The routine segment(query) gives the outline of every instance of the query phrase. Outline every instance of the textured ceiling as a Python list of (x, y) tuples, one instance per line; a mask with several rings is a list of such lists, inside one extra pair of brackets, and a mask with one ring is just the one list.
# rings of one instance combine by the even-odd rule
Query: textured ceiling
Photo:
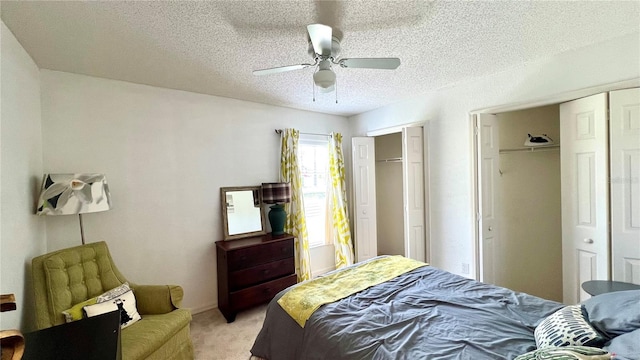
[[(357, 114), (467, 79), (494, 73), (519, 64), (630, 33), (640, 31), (640, 2), (540, 1), (501, 1), (497, 2), (427, 1), (229, 1), (188, 2), (178, 1), (105, 1), (75, 2), (1, 1), (0, 8), (2, 19), (41, 68), (63, 71), (315, 111), (343, 115)], [(341, 40), (341, 57), (399, 57), (402, 63), (397, 70), (337, 69), (338, 105), (334, 93), (317, 94), (313, 103), (312, 68), (267, 76), (253, 76), (251, 70), (310, 62), (306, 24), (321, 23), (334, 27), (334, 32)]]

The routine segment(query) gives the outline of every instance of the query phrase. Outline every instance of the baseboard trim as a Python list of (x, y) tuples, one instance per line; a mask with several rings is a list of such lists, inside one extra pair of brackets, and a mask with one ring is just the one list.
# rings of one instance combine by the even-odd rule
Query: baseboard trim
[(195, 308), (191, 308), (191, 313), (193, 314), (197, 314), (214, 309), (216, 309), (218, 308), (217, 304), (209, 304), (211, 305), (206, 305), (201, 307)]
[(312, 272), (312, 278), (316, 278), (316, 277), (331, 271), (335, 270), (335, 266), (331, 266), (329, 267), (328, 267), (316, 270), (317, 271)]

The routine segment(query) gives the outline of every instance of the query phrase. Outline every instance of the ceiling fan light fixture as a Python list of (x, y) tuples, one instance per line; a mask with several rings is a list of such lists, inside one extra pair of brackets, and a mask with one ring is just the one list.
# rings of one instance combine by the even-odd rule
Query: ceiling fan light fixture
[(330, 92), (334, 86), (336, 81), (336, 76), (334, 72), (330, 69), (323, 69), (316, 71), (313, 76), (315, 84), (324, 92)]
[(335, 84), (332, 85), (326, 88), (321, 88), (320, 86), (319, 91), (321, 93), (330, 93), (334, 91), (335, 91), (336, 87)]
[(392, 70), (400, 67), (400, 59), (396, 58), (339, 58), (341, 47), (340, 41), (337, 37), (333, 36), (333, 29), (329, 26), (321, 24), (312, 24), (307, 26), (309, 42), (308, 51), (313, 60), (313, 63), (283, 66), (272, 68), (252, 71), (254, 75), (266, 75), (314, 67), (315, 71), (313, 75), (313, 101), (315, 101), (315, 91), (317, 86), (320, 93), (325, 93), (336, 92), (336, 104), (337, 102), (337, 92), (336, 75), (332, 68), (333, 64), (342, 68), (386, 69)]

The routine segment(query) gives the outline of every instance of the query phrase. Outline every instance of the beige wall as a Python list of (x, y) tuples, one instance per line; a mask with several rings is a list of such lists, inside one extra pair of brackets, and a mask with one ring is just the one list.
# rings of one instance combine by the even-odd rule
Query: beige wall
[(46, 251), (46, 242), (44, 219), (34, 214), (42, 175), (42, 149), (39, 69), (6, 26), (0, 22), (1, 56), (1, 65), (0, 166), (0, 293), (5, 294), (12, 293), (16, 295), (17, 311), (3, 312), (0, 316), (0, 329), (11, 329), (16, 328), (25, 331), (33, 330), (33, 294), (31, 290), (30, 260)]
[[(504, 152), (500, 154), (500, 169), (502, 173), (499, 179), (499, 189), (502, 213), (499, 215), (500, 239), (496, 245), (495, 264), (496, 284), (501, 286), (562, 302), (562, 239), (561, 216), (560, 155), (559, 148), (533, 151), (515, 152)], [(500, 149), (523, 148), (527, 134), (546, 134), (559, 144), (559, 105), (553, 105), (538, 108), (497, 114), (499, 130)]]
[(394, 133), (375, 137), (376, 179), (376, 196), (377, 232), (378, 236), (377, 247), (378, 255), (404, 255), (404, 237), (403, 184), (402, 161), (384, 162), (379, 160), (392, 159), (400, 159), (402, 155), (402, 133)]

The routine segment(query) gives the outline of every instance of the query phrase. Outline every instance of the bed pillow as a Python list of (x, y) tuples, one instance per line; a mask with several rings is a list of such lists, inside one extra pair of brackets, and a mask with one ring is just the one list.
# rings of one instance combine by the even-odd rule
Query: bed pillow
[(615, 355), (615, 359), (624, 360), (635, 360), (640, 359), (640, 329), (633, 330), (635, 331), (620, 335), (612, 339), (607, 345), (606, 350)]
[(131, 325), (141, 319), (136, 307), (136, 301), (132, 290), (130, 290), (122, 295), (110, 300), (93, 305), (83, 307), (87, 317), (91, 317), (118, 310), (120, 311), (121, 323), (121, 328), (123, 329)]
[(609, 339), (619, 335), (633, 331), (640, 328), (640, 290), (629, 290), (607, 293), (595, 296), (583, 302), (589, 320), (593, 327), (599, 331)]
[(549, 359), (558, 360), (587, 360), (591, 359), (598, 360), (602, 360), (602, 355), (606, 355), (609, 353), (602, 349), (594, 347), (576, 346), (567, 346), (563, 347), (548, 347), (535, 350), (518, 356), (513, 360), (551, 360)]
[(592, 346), (599, 347), (604, 344), (605, 340), (589, 323), (584, 316), (581, 305), (571, 305), (560, 309), (543, 320), (535, 329), (534, 334), (536, 342), (538, 348), (570, 346)]

